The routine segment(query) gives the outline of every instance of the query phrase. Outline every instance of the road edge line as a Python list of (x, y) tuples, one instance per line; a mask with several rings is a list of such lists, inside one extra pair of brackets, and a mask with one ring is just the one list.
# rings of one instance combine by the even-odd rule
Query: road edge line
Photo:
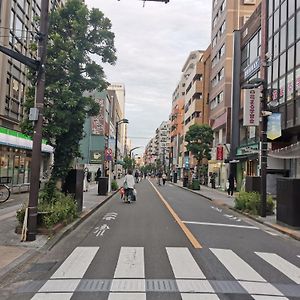
[(201, 245), (188, 228), (182, 221), (170, 205), (164, 198), (157, 189), (154, 185), (150, 180), (148, 180), (158, 195), (160, 199), (164, 204), (171, 214), (182, 230), (188, 239), (195, 249), (201, 249), (202, 247)]

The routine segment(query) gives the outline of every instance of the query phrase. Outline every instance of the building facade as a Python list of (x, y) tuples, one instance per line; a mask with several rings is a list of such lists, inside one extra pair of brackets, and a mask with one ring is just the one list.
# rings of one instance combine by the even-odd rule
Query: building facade
[[(11, 177), (11, 184), (29, 183), (30, 173), (31, 155), (32, 143), (30, 137), (24, 135), (20, 133), (19, 125), (24, 116), (24, 106), (26, 90), (29, 85), (26, 75), (27, 69), (24, 65), (1, 52), (0, 53), (0, 129), (1, 133), (0, 138), (0, 177)], [(40, 17), (41, 4), (41, 0), (28, 0), (24, 1), (16, 0), (0, 1), (0, 45), (4, 46), (31, 58), (35, 59), (37, 54), (30, 46), (39, 31), (39, 24), (36, 20)], [(42, 151), (41, 178), (51, 162), (50, 154), (54, 151), (52, 148), (44, 144)], [(56, 4), (61, 4), (65, 1), (57, 1)], [(53, 4), (52, 0), (49, 4)]]
[(230, 151), (231, 121), (232, 74), (233, 46), (233, 32), (241, 27), (247, 20), (261, 0), (243, 0), (239, 1), (233, 0), (214, 0), (212, 10), (211, 58), (210, 93), (209, 97), (210, 123), (214, 131), (214, 141), (212, 151), (212, 159), (209, 165), (210, 175), (213, 174), (216, 179), (217, 186), (224, 188), (228, 177), (228, 164), (224, 164), (224, 160)]

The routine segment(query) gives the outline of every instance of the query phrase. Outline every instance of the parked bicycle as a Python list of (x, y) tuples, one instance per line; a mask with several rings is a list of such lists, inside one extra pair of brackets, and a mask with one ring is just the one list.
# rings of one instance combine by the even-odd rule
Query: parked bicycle
[(10, 197), (11, 192), (9, 186), (8, 186), (5, 184), (0, 184), (0, 203), (3, 203), (7, 201)]

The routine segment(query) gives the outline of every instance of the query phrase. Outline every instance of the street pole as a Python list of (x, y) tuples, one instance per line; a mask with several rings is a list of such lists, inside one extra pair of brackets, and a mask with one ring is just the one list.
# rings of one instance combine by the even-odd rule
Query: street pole
[(39, 187), (40, 175), (41, 153), (42, 136), (43, 114), (44, 103), (45, 81), (45, 68), (48, 34), (49, 0), (42, 0), (41, 5), (40, 28), (40, 36), (38, 44), (38, 57), (40, 61), (40, 67), (37, 75), (36, 100), (35, 106), (39, 112), (38, 119), (35, 124), (34, 129), (33, 136), (32, 157), (31, 164), (30, 187), (28, 209), (27, 236), (26, 241), (33, 241), (36, 239), (37, 223), (37, 210)]
[(116, 126), (115, 139), (115, 156), (114, 163), (115, 161), (114, 170), (115, 174), (114, 175), (114, 180), (116, 180), (117, 164), (117, 153), (118, 149), (117, 145), (118, 139), (118, 130), (119, 122), (116, 122)]
[[(262, 120), (261, 141), (261, 175), (261, 217), (266, 217), (266, 202), (267, 198), (266, 191), (266, 187), (267, 165), (267, 124), (268, 120), (266, 115), (262, 115)], [(266, 100), (267, 93), (267, 89), (266, 82), (264, 79), (263, 83), (262, 98), (262, 111), (267, 111), (267, 98)]]

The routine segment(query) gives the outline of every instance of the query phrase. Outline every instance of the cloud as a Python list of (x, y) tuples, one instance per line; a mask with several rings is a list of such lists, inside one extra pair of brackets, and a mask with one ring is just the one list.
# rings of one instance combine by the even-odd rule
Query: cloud
[[(118, 59), (115, 66), (103, 65), (108, 82), (121, 82), (125, 84), (126, 92), (126, 104), (125, 113), (130, 122), (128, 126), (128, 135), (134, 137), (145, 137), (154, 136), (155, 130), (163, 121), (168, 119), (171, 108), (172, 94), (180, 78), (182, 67), (190, 52), (197, 49), (205, 50), (210, 43), (211, 15), (211, 1), (203, 0), (172, 0), (167, 4), (156, 2), (146, 2), (143, 9), (143, 2), (136, 0), (85, 0), (88, 7), (98, 8), (112, 21), (112, 31), (116, 34), (115, 43)], [(147, 144), (148, 140), (132, 139), (132, 146), (139, 146)]]

